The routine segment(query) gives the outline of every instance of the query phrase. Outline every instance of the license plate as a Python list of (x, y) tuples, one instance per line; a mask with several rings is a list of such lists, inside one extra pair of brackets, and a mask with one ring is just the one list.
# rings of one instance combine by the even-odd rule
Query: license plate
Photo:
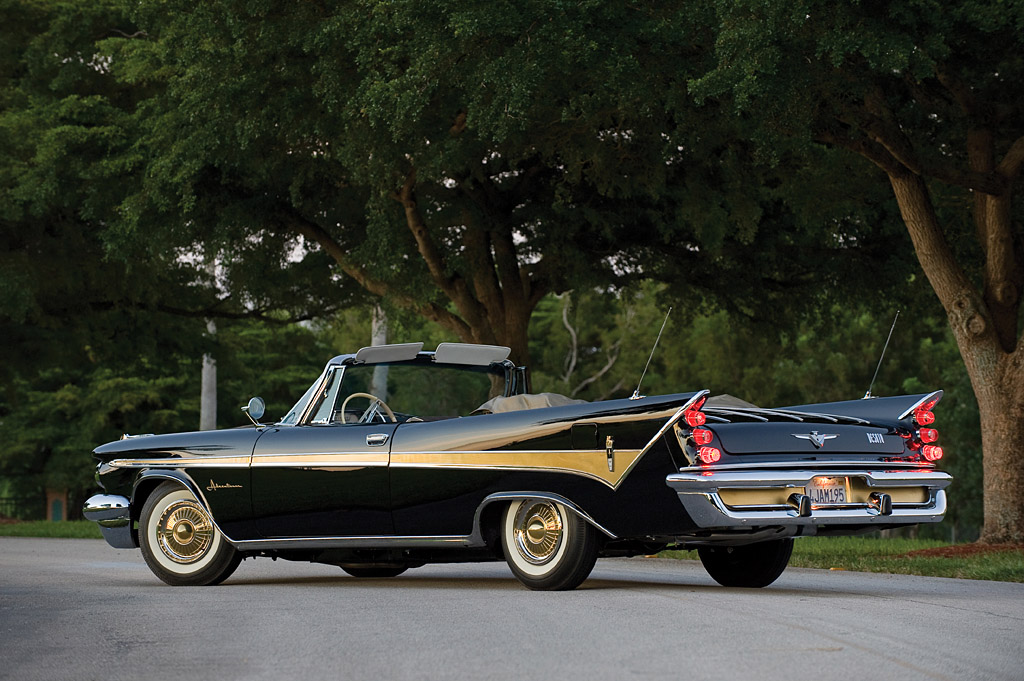
[(812, 479), (805, 489), (805, 494), (811, 499), (811, 503), (815, 505), (834, 505), (847, 503), (846, 488), (846, 478), (840, 477), (818, 477)]

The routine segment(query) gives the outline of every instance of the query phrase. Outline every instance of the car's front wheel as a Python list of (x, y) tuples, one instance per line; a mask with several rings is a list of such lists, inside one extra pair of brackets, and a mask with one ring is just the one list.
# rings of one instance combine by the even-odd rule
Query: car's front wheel
[(793, 549), (793, 540), (788, 538), (741, 546), (715, 546), (699, 548), (698, 555), (706, 570), (713, 579), (723, 586), (758, 588), (768, 586), (780, 576), (787, 566)]
[(587, 522), (562, 504), (542, 499), (527, 499), (510, 503), (503, 514), (501, 535), (504, 554), (513, 573), (524, 585), (535, 590), (573, 590), (588, 577), (595, 564), (598, 551), (598, 532)]
[(139, 543), (145, 561), (154, 574), (168, 584), (176, 586), (197, 586), (218, 584), (232, 574), (243, 558), (218, 530), (209, 514), (190, 491), (173, 482), (165, 482), (158, 486), (145, 502), (140, 515)]

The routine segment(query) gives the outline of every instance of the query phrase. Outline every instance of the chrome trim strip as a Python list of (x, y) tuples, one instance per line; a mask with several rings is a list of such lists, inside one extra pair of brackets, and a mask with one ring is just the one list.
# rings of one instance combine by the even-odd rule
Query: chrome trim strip
[(891, 515), (881, 515), (878, 510), (862, 505), (832, 509), (812, 509), (811, 516), (801, 517), (796, 509), (774, 509), (762, 507), (730, 508), (723, 501), (719, 493), (720, 488), (732, 489), (748, 487), (785, 489), (806, 486), (812, 478), (822, 474), (822, 470), (800, 470), (765, 472), (712, 472), (710, 476), (699, 473), (678, 473), (667, 476), (666, 483), (676, 491), (687, 513), (700, 528), (744, 528), (764, 526), (881, 524), (886, 525), (937, 522), (943, 518), (947, 504), (945, 489), (953, 479), (948, 474), (937, 471), (872, 471), (851, 469), (829, 470), (828, 474), (863, 478), (868, 486), (882, 490), (888, 487), (920, 486), (929, 490), (929, 499), (925, 504), (894, 503)]
[[(781, 487), (804, 486), (813, 478), (823, 475), (822, 470), (805, 468), (800, 470), (757, 472), (721, 472), (705, 470), (699, 473), (678, 473), (667, 476), (666, 481), (671, 487), (688, 492), (698, 491), (702, 493), (723, 488), (777, 486)], [(872, 471), (851, 469), (847, 468), (841, 471), (830, 470), (827, 475), (836, 476), (865, 477), (868, 486), (874, 487), (918, 485), (923, 484), (936, 489), (943, 489), (951, 483), (952, 477), (944, 472), (936, 471)]]
[[(713, 473), (754, 469), (768, 469), (799, 470), (806, 469), (808, 464), (806, 460), (785, 462), (777, 461), (770, 462), (723, 464), (717, 464), (713, 466), (692, 466), (679, 469), (681, 473)], [(854, 461), (814, 461), (815, 469), (824, 468), (843, 468), (856, 469), (864, 471), (873, 470), (889, 470), (904, 469), (908, 470), (916, 468), (927, 470), (934, 470), (934, 464), (927, 462), (904, 461), (900, 462)]]
[(591, 473), (576, 469), (549, 467), (537, 467), (506, 465), (447, 464), (443, 463), (432, 464), (420, 463), (391, 463), (390, 468), (438, 468), (472, 470), (490, 470), (558, 473), (576, 475), (597, 481), (613, 489), (617, 488), (618, 484), (613, 484)]
[(345, 537), (341, 536), (319, 537), (300, 537), (270, 538), (254, 540), (235, 540), (224, 535), (228, 542), (241, 551), (249, 551), (283, 549), (320, 548), (411, 548), (449, 546), (466, 547), (478, 546), (471, 541), (474, 535), (426, 536), (361, 536)]
[(833, 423), (846, 422), (862, 425), (872, 425), (871, 421), (856, 417), (838, 414), (831, 414), (783, 409), (755, 408), (735, 408), (727, 409), (712, 406), (702, 410), (709, 414), (724, 414), (749, 418), (768, 423), (771, 420), (761, 415), (779, 416), (800, 422), (804, 422), (806, 418), (825, 420)]
[(898, 417), (899, 420), (902, 420), (911, 414), (921, 405), (935, 398), (937, 402), (940, 401), (944, 393), (944, 390), (937, 390), (930, 393), (917, 402)]
[(143, 459), (114, 459), (106, 464), (114, 468), (150, 468), (155, 467), (176, 469), (181, 468), (244, 468), (249, 466), (250, 456), (206, 456), (191, 458), (165, 458)]
[(314, 405), (318, 403), (318, 399), (328, 382), (331, 374), (336, 370), (343, 372), (338, 380), (344, 380), (344, 365), (336, 365), (329, 362), (322, 373), (319, 379), (319, 383), (302, 412), (296, 420), (294, 425), (299, 426), (308, 424), (308, 420), (312, 417), (314, 410)]
[[(617, 539), (616, 535), (601, 525), (580, 507), (570, 500), (560, 495), (547, 492), (523, 491), (493, 493), (486, 497), (478, 507), (474, 517), (474, 537), (479, 539), (481, 530), (480, 525), (480, 519), (483, 509), (490, 503), (501, 501), (510, 501), (520, 499), (542, 499), (559, 503), (568, 507), (593, 526), (611, 539)], [(478, 540), (483, 543), (482, 537)]]
[[(715, 414), (722, 414), (734, 416), (740, 416), (763, 422), (769, 422), (769, 419), (763, 416), (750, 412), (722, 409), (713, 407), (709, 407), (704, 410), (708, 415)], [(723, 419), (724, 422), (731, 423), (728, 419)]]
[(829, 414), (814, 412), (809, 412), (789, 410), (774, 409), (770, 411), (779, 413), (806, 416), (830, 421), (836, 423), (843, 421), (848, 421), (856, 424), (867, 425), (871, 425), (872, 422), (858, 417), (836, 414)]
[(650, 440), (641, 450), (636, 460), (624, 473), (624, 478), (640, 458), (673, 426), (679, 421), (690, 407), (701, 398), (710, 394), (710, 391), (705, 389), (697, 392), (668, 419)]

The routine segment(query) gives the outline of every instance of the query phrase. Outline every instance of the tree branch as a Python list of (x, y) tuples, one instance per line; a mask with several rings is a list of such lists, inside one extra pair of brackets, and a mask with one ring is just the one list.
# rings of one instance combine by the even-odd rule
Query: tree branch
[(996, 168), (996, 172), (1003, 176), (1009, 183), (1014, 181), (1024, 165), (1024, 137), (1019, 137), (1013, 144), (1010, 149), (1000, 162)]
[(558, 297), (564, 299), (561, 316), (563, 325), (567, 330), (570, 336), (570, 349), (564, 364), (564, 373), (562, 379), (564, 383), (568, 384), (575, 369), (578, 356), (578, 336), (575, 330), (570, 323), (568, 318), (568, 314), (570, 306), (570, 300), (566, 294)]
[(281, 207), (278, 212), (278, 217), (285, 227), (318, 244), (341, 268), (343, 272), (372, 294), (389, 299), (399, 305), (412, 310), (452, 331), (465, 341), (471, 339), (470, 326), (462, 319), (445, 308), (433, 302), (424, 304), (407, 295), (395, 291), (385, 283), (372, 277), (364, 268), (353, 263), (341, 245), (325, 230), (319, 225), (298, 214), (293, 209)]
[(815, 140), (823, 143), (845, 148), (858, 154), (870, 161), (886, 173), (890, 175), (906, 172), (906, 168), (901, 165), (888, 151), (884, 146), (866, 139), (856, 139), (844, 134), (839, 134), (833, 131), (821, 131), (815, 136)]
[[(604, 366), (597, 372), (583, 381), (571, 392), (570, 397), (575, 397), (579, 392), (592, 383), (599, 379), (611, 369), (618, 360), (622, 340), (621, 336), (607, 351), (608, 360)], [(621, 387), (622, 381), (621, 379), (617, 385), (611, 389), (608, 394), (613, 393)]]
[(456, 299), (456, 287), (454, 279), (447, 274), (444, 259), (430, 235), (426, 225), (418, 209), (415, 193), (416, 172), (414, 168), (408, 174), (400, 190), (393, 197), (403, 206), (407, 225), (415, 240), (419, 251), (427, 266), (432, 278), (437, 286), (447, 295), (454, 300)]

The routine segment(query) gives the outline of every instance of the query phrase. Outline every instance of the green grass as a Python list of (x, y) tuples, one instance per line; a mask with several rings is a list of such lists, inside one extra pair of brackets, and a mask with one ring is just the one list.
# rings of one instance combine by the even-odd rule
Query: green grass
[[(938, 540), (888, 539), (872, 537), (810, 537), (796, 539), (790, 567), (798, 567), (959, 578), (1015, 582), (1024, 582), (1024, 551), (1007, 551), (958, 557), (906, 556), (908, 552), (950, 545)], [(698, 559), (696, 551), (664, 551), (660, 556), (681, 559)]]
[(83, 520), (76, 521), (30, 521), (14, 523), (6, 523), (0, 524), (0, 536), (60, 538), (102, 538), (99, 528), (94, 522)]

